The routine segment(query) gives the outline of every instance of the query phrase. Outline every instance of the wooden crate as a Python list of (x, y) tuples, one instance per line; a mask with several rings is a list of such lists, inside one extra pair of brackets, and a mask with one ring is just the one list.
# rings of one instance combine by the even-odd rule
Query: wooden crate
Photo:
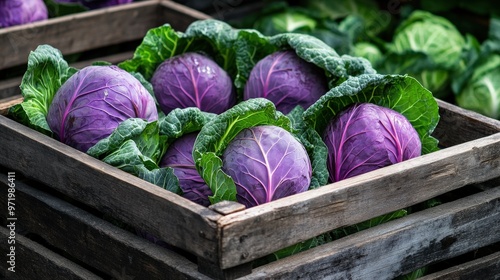
[[(433, 135), (441, 141), (442, 150), (317, 189), (249, 209), (235, 203), (222, 203), (205, 208), (115, 168), (0, 115), (0, 166), (4, 173), (13, 171), (19, 176), (20, 218), (27, 230), (39, 235), (56, 256), (67, 259), (72, 267), (83, 266), (82, 279), (87, 272), (99, 277), (165, 279), (241, 278), (252, 279), (328, 278), (333, 279), (390, 279), (422, 267), (448, 259), (500, 242), (500, 184), (497, 180), (500, 176), (500, 122), (438, 100), (441, 120)], [(67, 54), (141, 39), (149, 28), (168, 22), (181, 31), (193, 20), (207, 16), (169, 1), (147, 1), (120, 7), (57, 19), (50, 22), (33, 24), (30, 28), (44, 30), (44, 23), (60, 32), (49, 32), (34, 45), (23, 50), (26, 56), (15, 61), (2, 59), (2, 69), (25, 63), (28, 52), (41, 42), (50, 42)], [(337, 228), (353, 224), (439, 196), (460, 193), (460, 198), (332, 242), (264, 266), (252, 268), (252, 261), (283, 248)], [(176, 249), (172, 251), (148, 243), (132, 233), (106, 221), (104, 216), (157, 236)], [(8, 108), (20, 100), (13, 89), (19, 85), (19, 80), (0, 81), (0, 110)], [(113, 25), (101, 25), (99, 34), (108, 32), (115, 33), (104, 36), (103, 41), (80, 40), (96, 34), (88, 24), (111, 18), (115, 20)], [(498, 267), (498, 256), (493, 255), (488, 259), (469, 264), (474, 268), (479, 263), (494, 272)], [(130, 51), (96, 59), (118, 62), (131, 56)], [(28, 245), (31, 254), (40, 255), (31, 241), (20, 237), (20, 242)], [(144, 23), (136, 24), (132, 33), (129, 24), (132, 18)], [(56, 43), (62, 32), (73, 38)], [(74, 21), (88, 22), (81, 30)], [(1, 43), (10, 35), (0, 31)], [(4, 190), (7, 181), (3, 176), (0, 183)], [(93, 60), (80, 62), (79, 67), (89, 64)], [(15, 27), (8, 32), (23, 32)], [(480, 188), (482, 182), (487, 182), (485, 190)], [(128, 34), (121, 38), (120, 31)]]

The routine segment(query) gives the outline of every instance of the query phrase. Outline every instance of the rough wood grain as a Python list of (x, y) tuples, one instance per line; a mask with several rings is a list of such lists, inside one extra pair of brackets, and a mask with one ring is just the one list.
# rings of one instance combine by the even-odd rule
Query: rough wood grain
[(119, 220), (125, 221), (135, 227), (143, 229), (175, 246), (179, 247), (214, 262), (218, 260), (217, 252), (218, 244), (216, 220), (221, 216), (213, 211), (160, 188), (134, 176), (106, 164), (53, 139), (4, 117), (0, 115), (0, 164), (29, 178), (35, 179), (72, 198), (90, 206)]
[(500, 252), (496, 252), (481, 258), (462, 264), (434, 273), (418, 278), (420, 280), (454, 280), (477, 279), (482, 279), (495, 280), (500, 279)]
[[(64, 280), (79, 280), (103, 279), (78, 265), (57, 254), (37, 243), (19, 234), (16, 234), (15, 253), (16, 257), (15, 264), (15, 272), (8, 271), (9, 264), (3, 260), (0, 264), (0, 269), (2, 269), (0, 276), (5, 272), (5, 279), (43, 279)], [(0, 246), (2, 254), (5, 256), (10, 248), (6, 241), (11, 232), (3, 226), (0, 229), (0, 237), (3, 241)]]
[(500, 223), (500, 186), (496, 188), (416, 213), (340, 239), (335, 241), (255, 269), (253, 274), (240, 279), (392, 279), (437, 261), (453, 257), (499, 241)]
[(70, 54), (115, 44), (139, 39), (143, 37), (148, 29), (157, 26), (159, 21), (158, 12), (160, 8), (157, 1), (145, 1), (104, 9), (100, 9), (51, 19), (30, 24), (11, 27), (0, 30), (0, 70), (13, 66), (25, 64), (29, 53), (41, 44), (49, 44), (61, 50), (63, 54)]
[(252, 260), (298, 242), (303, 241), (338, 227), (355, 224), (386, 213), (407, 207), (470, 184), (500, 177), (500, 133), (445, 149), (348, 179), (266, 204), (225, 216), (218, 221), (221, 228), (221, 267), (227, 268)]
[(172, 1), (168, 0), (160, 1), (162, 8), (160, 11), (159, 22), (158, 26), (168, 22), (174, 29), (179, 30), (185, 30), (189, 24), (196, 20), (212, 18), (208, 15), (203, 13)]
[(21, 94), (19, 87), (22, 77), (16, 77), (12, 78), (3, 80), (0, 81), (0, 103), (2, 102), (1, 100), (17, 95)]
[[(32, 187), (20, 181), (16, 181), (16, 200), (19, 206), (16, 212), (17, 219), (22, 225), (24, 230), (34, 233), (41, 237), (52, 246), (62, 251), (105, 275), (113, 276), (118, 279), (124, 275), (138, 279), (209, 279), (197, 271), (197, 265), (178, 254), (151, 243), (133, 234), (95, 216), (71, 204)], [(7, 188), (7, 175), (1, 175), (0, 186)], [(7, 209), (7, 205), (1, 199), (0, 204), (1, 209)], [(5, 216), (3, 211), (0, 216)]]
[(183, 31), (193, 20), (210, 17), (197, 11), (169, 1), (159, 1), (147, 0), (128, 4), (55, 18), (30, 24), (0, 29), (0, 69), (5, 69), (9, 67), (25, 64), (30, 51), (35, 49), (39, 44), (49, 44), (59, 49), (64, 54), (71, 54), (130, 41), (142, 39), (148, 30), (168, 22), (177, 30)]
[(222, 201), (215, 204), (209, 206), (209, 209), (211, 209), (223, 215), (227, 215), (233, 213), (244, 210), (245, 209), (244, 205), (237, 202), (231, 201)]
[(500, 132), (500, 121), (493, 119), (472, 111), (461, 108), (457, 106), (438, 99), (440, 120), (433, 134), (435, 138), (439, 139), (441, 145), (447, 147), (474, 140), (486, 136), (499, 132)]

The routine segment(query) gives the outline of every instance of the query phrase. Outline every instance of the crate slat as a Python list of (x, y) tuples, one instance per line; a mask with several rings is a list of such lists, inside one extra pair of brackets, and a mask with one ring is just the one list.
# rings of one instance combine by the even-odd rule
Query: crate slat
[[(183, 248), (197, 255), (213, 261), (217, 261), (217, 226), (215, 222), (220, 216), (216, 212), (187, 200), (177, 195), (165, 190), (89, 156), (51, 138), (39, 133), (5, 117), (0, 116), (0, 144), (0, 163), (6, 167), (39, 181), (62, 193), (113, 217), (125, 221), (138, 228), (142, 228), (175, 246)], [(186, 239), (186, 235), (192, 238)]]
[(495, 119), (490, 118), (475, 112), (461, 108), (444, 101), (437, 99), (440, 118), (439, 123), (432, 135), (439, 140), (440, 144), (445, 147), (449, 147), (493, 134), (499, 132), (500, 126), (500, 121)]
[(478, 259), (462, 264), (437, 272), (419, 278), (419, 280), (449, 280), (472, 279), (489, 279), (493, 280), (500, 279), (500, 252), (496, 252)]
[[(120, 279), (119, 275), (126, 275), (130, 277), (150, 279), (194, 279), (207, 279), (209, 278), (198, 272), (195, 264), (174, 252), (151, 243), (133, 234), (95, 216), (69, 203), (37, 189), (17, 179), (15, 193), (18, 206), (16, 210), (16, 217), (23, 226), (23, 230), (35, 233), (53, 246), (69, 254), (80, 261), (107, 275)], [(0, 185), (6, 188), (7, 176), (3, 174), (0, 180)], [(0, 205), (1, 209), (8, 209), (5, 201), (1, 200)], [(4, 216), (3, 211), (0, 216)]]
[[(1, 262), (0, 267), (5, 275), (5, 279), (43, 279), (66, 280), (74, 279), (79, 280), (103, 279), (102, 278), (76, 264), (33, 241), (17, 233), (15, 239), (15, 272), (8, 271), (9, 265), (6, 261)], [(10, 235), (10, 231), (6, 228), (2, 226), (0, 229), (0, 239), (6, 241)], [(2, 253), (9, 254), (10, 246), (6, 242), (2, 242), (0, 246)]]
[(240, 279), (263, 279), (271, 277), (277, 279), (392, 279), (437, 261), (447, 259), (473, 250), (500, 241), (500, 186), (490, 190), (419, 212), (407, 216), (354, 234), (312, 249), (255, 269), (251, 275)]
[[(339, 227), (355, 224), (383, 214), (410, 206), (472, 183), (486, 181), (500, 176), (500, 132), (493, 135), (455, 146), (451, 149), (445, 149), (426, 155), (351, 178), (326, 186), (257, 207), (223, 217), (219, 222), (223, 231), (221, 246), (224, 258), (221, 262), (222, 267), (228, 267), (263, 256), (285, 247)], [(274, 242), (262, 242), (264, 236)]]
[[(29, 53), (41, 44), (48, 44), (60, 50), (64, 54), (72, 54), (124, 42), (141, 39), (149, 29), (158, 25), (158, 15), (159, 7), (157, 1), (144, 1), (117, 6), (112, 8), (95, 10), (51, 19), (30, 24), (1, 29), (0, 34), (0, 69), (25, 64)], [(90, 38), (100, 38), (95, 40)]]

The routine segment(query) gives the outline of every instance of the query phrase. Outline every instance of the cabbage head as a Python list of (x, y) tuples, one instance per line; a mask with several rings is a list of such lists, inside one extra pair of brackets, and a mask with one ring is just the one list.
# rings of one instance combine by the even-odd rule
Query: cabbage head
[(236, 93), (229, 75), (214, 61), (210, 58), (204, 55), (192, 52), (188, 52), (170, 58), (161, 63), (155, 71), (151, 80), (156, 98), (162, 111), (167, 114), (174, 109), (179, 108), (198, 107), (201, 111), (218, 114), (224, 112), (236, 103)]
[(306, 109), (315, 102), (328, 91), (328, 85), (324, 71), (315, 65), (306, 61), (301, 58), (292, 50), (284, 50), (275, 52), (258, 61), (252, 70), (244, 88), (243, 99), (246, 100), (253, 98), (265, 98), (271, 101), (275, 104), (277, 110), (287, 114), (298, 105)]
[(341, 112), (328, 124), (323, 136), (325, 142), (328, 149), (327, 165), (332, 183), (374, 170), (421, 155), (421, 144), (418, 133), (403, 115), (391, 109), (370, 103), (356, 103)]
[(466, 43), (465, 38), (450, 21), (443, 17), (438, 16), (428, 12), (418, 10), (413, 12), (406, 20), (399, 25), (395, 32), (392, 43), (390, 47), (394, 60), (388, 62), (398, 64), (398, 66), (391, 66), (399, 71), (391, 73), (404, 74), (408, 74), (416, 79), (426, 88), (433, 92), (436, 97), (442, 97), (448, 93), (444, 91), (449, 85), (452, 73), (459, 67), (462, 51)]
[(262, 125), (244, 129), (233, 138), (229, 143), (222, 156), (222, 170), (232, 178), (236, 185), (236, 199), (248, 208), (294, 194), (306, 191), (310, 185), (312, 172), (310, 159), (303, 145), (290, 133), (281, 127), (270, 125)]
[(456, 102), (459, 106), (482, 114), (491, 118), (500, 119), (500, 54), (491, 54), (474, 68), (472, 75), (456, 97)]
[(185, 198), (204, 206), (209, 206), (210, 202), (208, 197), (212, 195), (212, 191), (211, 190), (197, 171), (192, 154), (194, 143), (199, 132), (193, 132), (184, 135), (175, 140), (167, 149), (165, 154), (160, 161), (160, 167), (171, 167), (175, 175), (179, 180), (179, 184)]
[(125, 120), (132, 118), (139, 118), (149, 121), (158, 120), (158, 114), (153, 96), (147, 90), (140, 81), (129, 73), (115, 66), (88, 66), (75, 73), (59, 88), (48, 110), (47, 119), (48, 124), (56, 139), (81, 151), (85, 152), (100, 140), (108, 136)]
[(18, 25), (44, 20), (48, 19), (48, 11), (46, 6), (43, 0), (0, 0), (0, 28)]

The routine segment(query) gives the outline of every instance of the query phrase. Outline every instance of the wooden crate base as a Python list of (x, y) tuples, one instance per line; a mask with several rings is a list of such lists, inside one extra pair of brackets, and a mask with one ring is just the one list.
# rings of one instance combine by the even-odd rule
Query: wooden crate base
[[(216, 279), (347, 279), (393, 279), (417, 269), (476, 250), (481, 247), (500, 242), (500, 188), (497, 184), (484, 191), (473, 185), (474, 193), (426, 210), (357, 233), (290, 257), (250, 270), (245, 276), (227, 273), (222, 277), (211, 276)], [(57, 272), (60, 277), (51, 279), (127, 279), (132, 276), (138, 279), (213, 279), (202, 273), (212, 269), (209, 263), (198, 262), (196, 257), (181, 250), (173, 251), (152, 243), (125, 229), (126, 225), (117, 225), (103, 219), (102, 215), (69, 198), (63, 196), (34, 181), (24, 181), (19, 177), (16, 181), (17, 223), (24, 231), (34, 233), (58, 253), (53, 252), (19, 234), (16, 237), (16, 268), (24, 273), (36, 273), (46, 275)], [(499, 272), (499, 251), (488, 256), (433, 273), (422, 279), (440, 279), (452, 275), (474, 275), (489, 276)], [(0, 177), (2, 189), (7, 189), (7, 173), (4, 168)], [(22, 264), (34, 262), (41, 265), (29, 269)], [(6, 238), (10, 233), (3, 227), (0, 234)], [(0, 208), (7, 209), (6, 201), (1, 200)], [(27, 274), (15, 274), (19, 277)], [(84, 268), (77, 264), (84, 264)]]
[[(132, 279), (125, 276), (137, 279), (210, 279), (204, 275), (198, 272), (196, 264), (190, 261), (183, 256), (154, 244), (93, 214), (70, 203), (70, 199), (64, 200), (41, 190), (24, 183), (19, 176), (16, 182), (16, 211), (17, 225), (22, 226), (23, 230), (35, 234), (59, 251), (80, 263), (84, 264), (99, 275), (112, 279)], [(87, 277), (86, 271), (77, 269), (63, 262), (58, 262), (56, 257), (52, 258), (53, 253), (44, 254), (49, 250), (36, 250), (41, 246), (20, 235), (15, 236), (21, 244), (16, 245), (16, 252), (21, 251), (25, 247), (33, 251), (17, 256), (18, 270), (29, 271), (32, 263), (41, 264), (33, 268), (34, 272), (47, 270), (46, 273), (52, 273), (52, 267), (41, 265), (45, 262), (60, 266), (59, 270), (68, 269), (68, 273), (61, 276), (73, 273), (81, 278), (73, 279), (93, 279)], [(7, 190), (7, 179), (6, 172), (2, 172), (0, 179), (0, 185), (2, 189)], [(8, 209), (6, 200), (0, 200), (0, 209)], [(60, 278), (45, 277), (37, 279), (72, 279), (70, 278)], [(6, 211), (2, 211), (0, 215), (4, 221)], [(9, 233), (1, 231), (2, 236)], [(37, 260), (32, 262), (28, 260)]]
[[(4, 227), (0, 227), (0, 238), (4, 241), (0, 247), (2, 253), (11, 254), (14, 252), (15, 256), (14, 263), (10, 264), (9, 261), (0, 263), (1, 275), (6, 279), (52, 279), (56, 280), (77, 279), (83, 280), (98, 279), (102, 279), (101, 277), (91, 272), (77, 264), (65, 258), (35, 242), (17, 233), (13, 235), (10, 230)], [(8, 236), (15, 236), (15, 244), (7, 244)]]

